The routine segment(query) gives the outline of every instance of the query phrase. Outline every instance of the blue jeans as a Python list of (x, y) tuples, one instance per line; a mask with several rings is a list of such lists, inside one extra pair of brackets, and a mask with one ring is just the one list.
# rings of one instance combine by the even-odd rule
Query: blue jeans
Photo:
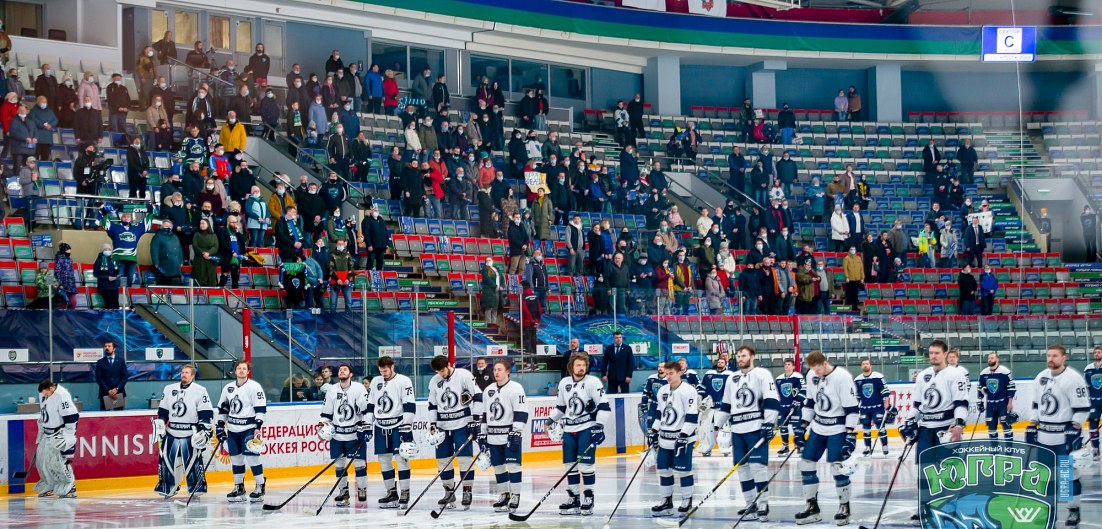
[(118, 260), (117, 263), (119, 270), (119, 278), (126, 278), (126, 287), (134, 287), (140, 285), (139, 277), (137, 273), (137, 266), (136, 261), (132, 261)]
[(743, 299), (744, 303), (743, 314), (746, 315), (756, 315), (758, 308), (758, 299), (753, 296), (745, 296)]
[(346, 306), (346, 311), (351, 311), (351, 292), (352, 288), (351, 284), (341, 286), (335, 283), (331, 284), (331, 293), (332, 297), (331, 302), (331, 312), (335, 312), (337, 307), (338, 302), (337, 297), (338, 293), (343, 293)]
[(256, 247), (260, 247), (264, 246), (263, 241), (265, 230), (260, 228), (254, 229), (248, 229), (249, 235), (249, 245)]
[(793, 139), (795, 135), (795, 129), (787, 127), (781, 129), (782, 143), (786, 145), (792, 144)]
[(126, 121), (127, 113), (111, 112), (109, 114), (109, 128), (114, 132), (126, 132)]

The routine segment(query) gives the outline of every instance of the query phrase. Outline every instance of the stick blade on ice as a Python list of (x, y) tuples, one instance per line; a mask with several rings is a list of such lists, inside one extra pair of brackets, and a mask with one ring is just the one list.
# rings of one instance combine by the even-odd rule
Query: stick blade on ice
[(655, 520), (658, 525), (665, 527), (680, 527), (685, 519), (683, 518), (658, 518)]

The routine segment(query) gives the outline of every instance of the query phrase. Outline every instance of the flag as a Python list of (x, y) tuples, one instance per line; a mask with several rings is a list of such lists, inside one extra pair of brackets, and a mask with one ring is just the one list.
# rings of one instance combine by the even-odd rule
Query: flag
[(623, 0), (623, 6), (656, 11), (666, 11), (666, 0)]
[(719, 17), (727, 17), (727, 0), (688, 0), (688, 8), (690, 13), (707, 15)]

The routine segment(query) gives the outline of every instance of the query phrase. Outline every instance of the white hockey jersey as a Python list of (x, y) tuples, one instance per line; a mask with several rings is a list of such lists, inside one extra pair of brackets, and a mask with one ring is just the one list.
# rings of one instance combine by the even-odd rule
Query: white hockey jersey
[(480, 410), (473, 407), (475, 394), (480, 391), (471, 372), (465, 369), (455, 368), (450, 377), (445, 378), (436, 373), (429, 382), (428, 405), (429, 419), (430, 423), (437, 423), (438, 429), (450, 431), (465, 428), (470, 423), (472, 415), (480, 415)]
[(356, 439), (358, 426), (362, 423), (366, 424), (366, 415), (368, 407), (368, 390), (360, 383), (351, 380), (347, 388), (339, 384), (332, 385), (326, 394), (321, 413), (322, 419), (331, 423), (335, 429), (332, 439), (340, 441), (351, 441)]
[(650, 427), (658, 433), (660, 447), (664, 449), (674, 449), (678, 438), (686, 436), (690, 445), (696, 440), (696, 434), (698, 425), (699, 397), (695, 387), (683, 380), (676, 388), (668, 384), (659, 389), (657, 397), (657, 414)]
[(957, 420), (966, 421), (969, 413), (969, 383), (964, 370), (948, 366), (937, 372), (932, 365), (920, 372), (915, 381), (914, 399), (908, 417), (917, 419), (920, 426), (930, 428), (943, 428), (951, 425)]
[[(1070, 367), (1066, 367), (1060, 374), (1054, 376), (1050, 369), (1043, 370), (1035, 379), (1036, 389), (1032, 405), (1034, 421), (1038, 422), (1038, 442), (1044, 445), (1062, 445), (1066, 441), (1065, 432), (1071, 430), (1070, 425), (1075, 422), (1083, 426), (1088, 417), (1090, 406), (1085, 380), (1079, 372)], [(1088, 435), (1088, 428), (1082, 428), (1083, 434)]]
[(730, 431), (734, 433), (747, 433), (760, 430), (763, 423), (775, 424), (778, 416), (779, 402), (775, 383), (771, 373), (763, 368), (755, 367), (746, 372), (740, 370), (731, 375), (727, 381), (721, 402), (713, 420), (716, 427), (722, 428), (726, 424), (730, 423)]
[(859, 426), (859, 404), (856, 396), (855, 385), (851, 374), (840, 367), (833, 366), (830, 372), (823, 378), (813, 372), (809, 372), (806, 396), (801, 419), (810, 423), (810, 430), (821, 436), (837, 435)]
[(563, 377), (558, 386), (558, 394), (555, 408), (550, 413), (550, 419), (561, 424), (563, 431), (567, 433), (573, 433), (585, 430), (596, 424), (606, 424), (611, 414), (611, 409), (607, 400), (602, 382), (594, 376), (588, 375), (577, 381), (571, 376)]
[(192, 437), (194, 425), (202, 423), (208, 427), (215, 414), (206, 388), (194, 381), (185, 388), (178, 382), (165, 387), (158, 411), (158, 417), (167, 422), (167, 434), (180, 438)]
[(239, 386), (235, 380), (225, 385), (218, 400), (218, 420), (227, 422), (227, 431), (234, 432), (243, 432), (253, 428), (264, 421), (266, 413), (267, 402), (265, 392), (258, 382), (249, 378), (243, 385)]
[(501, 387), (496, 382), (485, 388), (481, 395), (481, 400), (486, 411), (482, 429), (482, 433), (487, 435), (487, 442), (496, 445), (502, 445), (506, 443), (508, 434), (513, 431), (523, 432), (528, 420), (528, 408), (524, 388), (518, 383), (511, 380)]
[(50, 397), (43, 399), (40, 408), (40, 414), (38, 426), (42, 435), (52, 435), (64, 429), (74, 431), (80, 415), (69, 391), (58, 384)]
[(371, 382), (371, 390), (368, 398), (367, 415), (366, 419), (368, 424), (385, 429), (389, 429), (402, 425), (412, 425), (416, 408), (413, 384), (407, 376), (399, 374), (394, 374), (389, 381), (380, 376), (374, 377)]

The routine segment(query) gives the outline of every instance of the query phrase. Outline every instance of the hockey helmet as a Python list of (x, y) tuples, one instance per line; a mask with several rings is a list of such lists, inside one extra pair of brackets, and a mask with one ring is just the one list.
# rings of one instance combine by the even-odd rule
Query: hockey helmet
[(331, 423), (327, 422), (319, 423), (317, 434), (320, 439), (326, 441), (330, 440), (335, 432), (335, 429)]
[(1077, 470), (1083, 470), (1089, 467), (1093, 461), (1093, 454), (1090, 448), (1084, 448), (1073, 452), (1069, 455), (1072, 459), (1072, 466)]
[(562, 426), (558, 422), (548, 421), (546, 432), (550, 440), (555, 443), (559, 443), (562, 442), (563, 436)]
[(418, 448), (416, 444), (411, 442), (404, 442), (399, 445), (398, 452), (398, 456), (406, 460), (410, 460), (416, 456), (418, 452)]
[(479, 452), (479, 453), (475, 460), (475, 466), (481, 471), (488, 471), (491, 467), (491, 461), (490, 456), (488, 451), (483, 450)]
[(860, 468), (864, 465), (864, 462), (860, 456), (855, 452), (847, 459), (833, 464), (838, 475), (851, 476), (857, 473)]
[(648, 470), (652, 470), (656, 468), (657, 460), (656, 449), (652, 447), (643, 453), (643, 467)]
[(428, 444), (432, 447), (436, 447), (443, 443), (446, 439), (446, 433), (441, 430), (433, 428), (427, 436), (426, 439)]
[(254, 436), (252, 437), (245, 443), (245, 447), (247, 451), (257, 454), (260, 454), (264, 443), (262, 438)]

